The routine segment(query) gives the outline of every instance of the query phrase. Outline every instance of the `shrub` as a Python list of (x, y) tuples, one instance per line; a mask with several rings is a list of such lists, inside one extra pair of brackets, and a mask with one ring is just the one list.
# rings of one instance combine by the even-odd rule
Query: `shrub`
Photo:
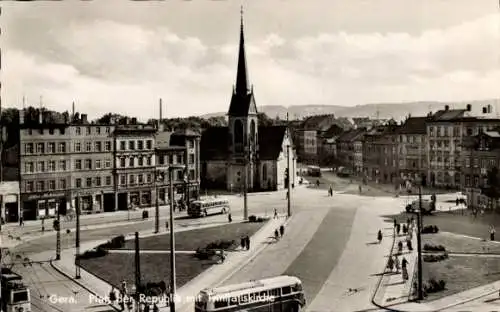
[(204, 248), (198, 248), (194, 256), (200, 260), (207, 260), (211, 258), (211, 257), (215, 255), (215, 250), (211, 250)]
[(228, 241), (230, 240), (217, 240), (219, 241), (212, 242), (206, 245), (205, 249), (209, 250), (214, 249), (229, 249), (237, 244), (235, 240)]
[(434, 255), (424, 255), (423, 258), (424, 262), (437, 262), (445, 260), (448, 258), (448, 254), (446, 253), (442, 253), (444, 254)]
[(125, 239), (124, 235), (120, 235), (113, 238), (109, 241), (105, 243), (100, 245), (100, 247), (107, 249), (118, 249), (123, 247), (125, 243)]
[(443, 245), (439, 245), (425, 244), (423, 248), (424, 251), (442, 251), (444, 252), (446, 250), (444, 246)]
[(256, 222), (257, 221), (257, 217), (255, 215), (251, 215), (250, 217), (249, 215), (249, 219), (248, 217), (249, 222)]
[(423, 226), (421, 233), (424, 234), (432, 234), (437, 233), (439, 232), (439, 228), (437, 226), (433, 225)]
[(424, 284), (424, 291), (427, 293), (433, 293), (438, 292), (444, 290), (446, 286), (446, 282), (445, 281), (441, 279), (442, 280), (436, 281), (434, 278), (430, 278), (428, 282)]
[(106, 255), (107, 255), (108, 251), (100, 246), (99, 246), (94, 249), (85, 251), (84, 253), (77, 256), (79, 260), (80, 259), (89, 259), (103, 257)]

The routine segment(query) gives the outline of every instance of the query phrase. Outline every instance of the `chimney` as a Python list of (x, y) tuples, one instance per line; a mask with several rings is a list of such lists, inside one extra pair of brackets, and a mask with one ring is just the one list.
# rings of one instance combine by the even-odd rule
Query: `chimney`
[(487, 107), (483, 107), (482, 109), (482, 113), (485, 114), (487, 113)]
[(137, 117), (136, 119), (135, 117), (131, 119), (131, 124), (133, 124), (133, 125), (137, 124)]
[(81, 114), (81, 122), (82, 124), (86, 124), (88, 123), (87, 120), (87, 114)]
[(39, 113), (39, 124), (42, 124), (43, 122), (43, 107), (42, 96), (40, 96), (40, 101), (39, 106), (40, 104)]
[(467, 104), (466, 109), (466, 110), (470, 112), (471, 110), (471, 104)]
[(492, 112), (492, 106), (489, 104), (488, 103), (487, 110), (489, 114)]
[(448, 111), (449, 109), (449, 105), (445, 105), (445, 111)]
[(164, 126), (162, 120), (162, 100), (160, 97), (159, 104), (159, 114), (158, 127), (158, 131), (163, 132), (164, 130)]
[(73, 100), (72, 105), (72, 111), (71, 118), (69, 118), (73, 121), (74, 121), (75, 115), (75, 103)]

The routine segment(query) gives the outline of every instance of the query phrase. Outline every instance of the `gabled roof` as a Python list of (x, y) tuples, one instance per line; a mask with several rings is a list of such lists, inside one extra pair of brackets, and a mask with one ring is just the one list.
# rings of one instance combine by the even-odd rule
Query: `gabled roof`
[(468, 111), (465, 109), (457, 109), (449, 110), (444, 109), (446, 110), (441, 110), (436, 112), (432, 117), (433, 122), (434, 121), (450, 121), (458, 118), (462, 118), (465, 117), (465, 113)]
[(427, 117), (409, 117), (401, 127), (398, 132), (401, 134), (426, 134), (426, 122), (430, 119)]
[(337, 124), (332, 124), (323, 134), (322, 132), (322, 137), (325, 138), (331, 138), (337, 136), (342, 133), (343, 133), (344, 129), (340, 126)]
[(361, 129), (353, 129), (345, 132), (337, 138), (337, 142), (351, 142), (355, 140), (361, 135), (365, 134), (366, 132), (367, 131), (363, 128), (359, 128)]
[(267, 127), (259, 127), (258, 131), (259, 135), (259, 158), (262, 160), (277, 160), (282, 150), (282, 145), (286, 134), (287, 126), (269, 126)]
[(228, 127), (209, 127), (202, 133), (200, 145), (200, 158), (203, 160), (226, 160), (229, 155), (229, 131)]
[(232, 94), (230, 105), (228, 113), (229, 116), (244, 117), (250, 114), (258, 114), (254, 97), (253, 92), (244, 95), (236, 93)]

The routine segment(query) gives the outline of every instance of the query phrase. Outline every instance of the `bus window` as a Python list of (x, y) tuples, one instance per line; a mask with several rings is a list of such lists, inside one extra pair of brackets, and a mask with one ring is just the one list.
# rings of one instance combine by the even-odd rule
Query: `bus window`
[(298, 283), (296, 284), (292, 287), (292, 291), (295, 292), (302, 291), (302, 285)]
[(286, 295), (291, 293), (291, 288), (290, 286), (286, 286), (282, 288), (282, 295)]
[(273, 289), (271, 290), (270, 291), (270, 296), (275, 297), (279, 297), (280, 295), (280, 289)]
[(13, 298), (12, 303), (15, 303), (27, 301), (29, 300), (28, 297), (28, 291), (21, 291), (17, 292), (14, 292), (13, 294)]

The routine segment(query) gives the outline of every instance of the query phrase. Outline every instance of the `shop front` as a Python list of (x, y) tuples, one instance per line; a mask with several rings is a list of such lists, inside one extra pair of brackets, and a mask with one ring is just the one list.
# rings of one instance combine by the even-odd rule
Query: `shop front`
[(35, 220), (39, 219), (52, 218), (56, 216), (60, 204), (66, 201), (67, 196), (64, 192), (58, 193), (48, 193), (46, 192), (42, 194), (21, 194), (22, 211), (21, 215), (23, 216), (24, 220)]

